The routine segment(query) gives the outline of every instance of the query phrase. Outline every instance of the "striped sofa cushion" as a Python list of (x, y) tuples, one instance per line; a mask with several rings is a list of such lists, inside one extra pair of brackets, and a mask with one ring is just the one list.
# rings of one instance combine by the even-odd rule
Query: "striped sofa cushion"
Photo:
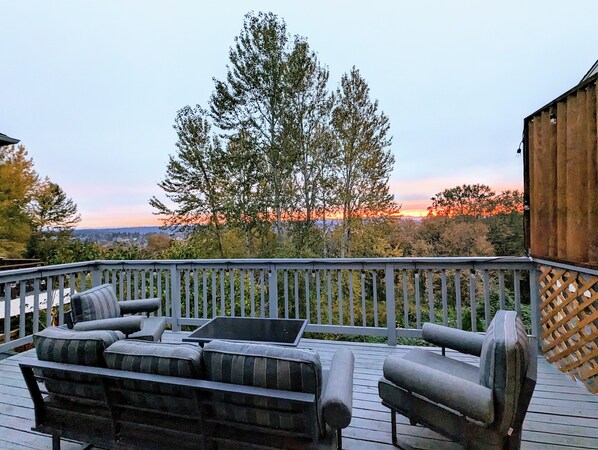
[[(201, 348), (195, 345), (187, 344), (172, 344), (143, 341), (126, 340), (115, 343), (103, 353), (108, 367), (113, 369), (161, 375), (190, 378), (199, 378), (201, 374)], [(198, 409), (194, 392), (183, 387), (157, 385), (151, 382), (129, 381), (118, 382), (124, 402), (132, 406), (156, 409), (184, 414), (190, 414)]]
[(520, 393), (529, 365), (529, 340), (522, 322), (514, 311), (498, 311), (496, 315), (488, 328), (483, 345), (480, 360), (480, 383), (489, 388), (493, 389), (496, 407), (495, 414), (495, 426), (503, 433), (508, 431), (515, 417)]
[[(213, 381), (316, 394), (318, 404), (322, 388), (322, 366), (318, 355), (310, 351), (272, 346), (218, 341), (212, 341), (204, 347), (203, 355), (205, 378)], [(297, 404), (282, 400), (267, 399), (230, 394), (213, 394), (214, 406), (214, 414), (221, 419), (254, 424), (276, 429), (309, 433), (311, 426), (305, 413), (300, 410)], [(318, 416), (318, 427), (322, 426)]]
[(71, 302), (74, 323), (92, 320), (114, 318), (120, 316), (120, 308), (115, 295), (112, 285), (108, 284), (104, 284), (73, 295)]
[[(38, 359), (48, 361), (89, 366), (105, 366), (105, 361), (103, 356), (104, 350), (112, 344), (124, 338), (123, 334), (117, 331), (74, 331), (59, 327), (49, 327), (41, 332), (34, 334), (33, 339)], [(43, 372), (46, 377), (45, 386), (49, 393), (71, 396), (73, 401), (80, 399), (88, 399), (103, 400), (104, 396), (102, 389), (97, 380), (87, 375), (69, 374), (49, 370)]]

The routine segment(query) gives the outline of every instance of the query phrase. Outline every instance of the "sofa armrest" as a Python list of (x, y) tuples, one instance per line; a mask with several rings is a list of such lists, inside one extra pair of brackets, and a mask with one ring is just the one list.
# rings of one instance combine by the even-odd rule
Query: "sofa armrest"
[(129, 316), (127, 317), (123, 317), (85, 321), (76, 323), (73, 328), (76, 331), (110, 330), (120, 331), (126, 335), (132, 334), (141, 330), (143, 326), (143, 322), (144, 318), (141, 316)]
[(452, 328), (430, 323), (425, 323), (422, 329), (422, 338), (427, 341), (442, 347), (447, 347), (460, 352), (476, 356), (480, 356), (484, 340), (484, 335)]
[(352, 403), (354, 360), (354, 356), (352, 352), (346, 349), (340, 349), (334, 355), (331, 363), (328, 380), (325, 390), (322, 396), (322, 416), (325, 422), (333, 429), (340, 429), (345, 428), (350, 424), (352, 416)]
[(122, 314), (128, 314), (145, 313), (154, 312), (158, 310), (160, 305), (160, 298), (147, 298), (149, 299), (144, 299), (123, 301), (119, 301), (118, 304), (120, 308)]
[(383, 372), (385, 378), (401, 388), (457, 411), (470, 418), (489, 424), (494, 421), (494, 412), (493, 391), (487, 387), (441, 371), (398, 357), (391, 356), (384, 361)]

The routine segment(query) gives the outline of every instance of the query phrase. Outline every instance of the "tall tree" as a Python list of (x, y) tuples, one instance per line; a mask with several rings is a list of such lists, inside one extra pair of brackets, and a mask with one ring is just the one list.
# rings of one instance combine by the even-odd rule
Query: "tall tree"
[(11, 257), (20, 257), (25, 249), (31, 230), (31, 223), (28, 211), (28, 206), (33, 196), (38, 179), (38, 175), (34, 169), (32, 160), (28, 155), (24, 145), (0, 147), (0, 256)]
[(284, 143), (289, 149), (289, 153), (296, 151), (295, 191), (298, 199), (295, 203), (294, 218), (299, 226), (298, 247), (304, 247), (307, 236), (313, 228), (317, 211), (323, 198), (323, 189), (326, 179), (336, 155), (336, 150), (329, 128), (330, 116), (333, 104), (333, 96), (328, 93), (327, 86), (329, 71), (321, 66), (315, 54), (304, 40), (296, 38), (294, 49), (289, 57), (287, 76), (288, 90), (293, 93), (289, 98), (284, 121)]
[(165, 178), (158, 185), (165, 192), (166, 196), (175, 206), (170, 207), (154, 196), (150, 200), (150, 205), (156, 209), (156, 214), (163, 216), (164, 224), (172, 229), (191, 230), (205, 223), (216, 238), (220, 257), (224, 256), (222, 242), (222, 224), (223, 214), (222, 195), (224, 180), (222, 168), (223, 150), (219, 139), (211, 135), (211, 127), (204, 110), (199, 106), (193, 107), (186, 106), (177, 113), (174, 126), (178, 137), (176, 155), (170, 155)]
[(392, 139), (389, 135), (389, 119), (382, 111), (378, 111), (378, 100), (372, 101), (369, 94), (369, 86), (354, 66), (349, 73), (342, 76), (341, 84), (336, 93), (336, 103), (332, 113), (332, 124), (340, 152), (337, 163), (338, 183), (337, 204), (342, 212), (342, 230), (341, 257), (350, 256), (351, 231), (353, 222), (368, 215), (375, 215), (393, 208), (393, 197), (389, 192), (388, 180), (394, 164), (394, 157), (389, 149)]
[(283, 235), (283, 220), (287, 209), (289, 185), (293, 171), (295, 153), (283, 145), (283, 121), (289, 95), (285, 78), (287, 71), (287, 61), (291, 45), (285, 22), (272, 13), (251, 13), (245, 16), (244, 26), (229, 53), (230, 64), (225, 81), (214, 80), (215, 88), (210, 104), (213, 121), (221, 130), (235, 132), (241, 129), (251, 134), (251, 140), (256, 146), (255, 150), (264, 156), (266, 178), (268, 183), (266, 194), (271, 198), (271, 208), (275, 217), (276, 229), (279, 240)]

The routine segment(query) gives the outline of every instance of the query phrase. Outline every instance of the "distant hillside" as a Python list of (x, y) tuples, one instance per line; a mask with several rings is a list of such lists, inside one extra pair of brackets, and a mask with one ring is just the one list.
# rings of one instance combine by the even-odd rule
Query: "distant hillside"
[(158, 226), (142, 226), (140, 227), (129, 227), (107, 228), (85, 228), (75, 229), (74, 234), (77, 237), (81, 237), (98, 234), (123, 233), (155, 234), (168, 234), (168, 231), (163, 230)]

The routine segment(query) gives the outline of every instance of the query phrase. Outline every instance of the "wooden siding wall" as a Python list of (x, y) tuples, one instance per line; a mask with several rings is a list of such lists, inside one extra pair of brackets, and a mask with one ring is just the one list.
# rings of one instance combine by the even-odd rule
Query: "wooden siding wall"
[(526, 149), (528, 169), (527, 183), (530, 212), (529, 221), (529, 241), (532, 257), (598, 266), (598, 149), (596, 77), (594, 80), (567, 94), (526, 119)]

